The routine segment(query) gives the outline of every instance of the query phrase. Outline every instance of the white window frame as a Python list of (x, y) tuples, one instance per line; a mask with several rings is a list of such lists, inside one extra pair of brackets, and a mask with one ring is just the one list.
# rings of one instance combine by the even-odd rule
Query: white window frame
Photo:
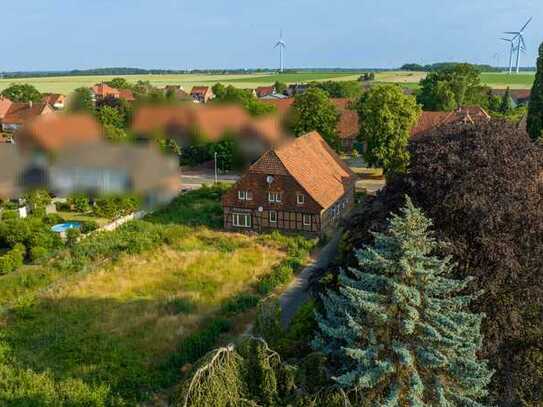
[(281, 196), (279, 192), (268, 192), (268, 201), (271, 203), (281, 203)]
[(239, 190), (238, 193), (238, 199), (241, 200), (246, 200), (246, 191)]
[[(272, 223), (277, 223), (277, 211), (273, 210), (270, 210), (268, 216), (269, 222)], [(272, 218), (272, 214), (274, 215)]]
[[(251, 215), (248, 213), (238, 213), (234, 212), (233, 214), (232, 212), (232, 222), (233, 226), (237, 227), (250, 228), (251, 226)], [(245, 220), (242, 225), (241, 221), (239, 220), (243, 218)]]
[(299, 205), (303, 205), (305, 202), (305, 195), (300, 193), (297, 193), (297, 204)]
[[(311, 215), (309, 214), (303, 214), (303, 225), (306, 226), (310, 226), (311, 224)], [(306, 219), (308, 219), (307, 223), (306, 220)]]

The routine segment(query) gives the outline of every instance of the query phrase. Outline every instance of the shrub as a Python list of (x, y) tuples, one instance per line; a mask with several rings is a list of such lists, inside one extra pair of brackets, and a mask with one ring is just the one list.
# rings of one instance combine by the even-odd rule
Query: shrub
[(50, 214), (48, 214), (43, 217), (42, 220), (45, 224), (50, 225), (52, 226), (57, 224), (64, 223), (64, 219), (59, 215), (54, 213)]
[(80, 237), (81, 233), (81, 231), (77, 228), (71, 228), (66, 231), (66, 245), (69, 247), (73, 247), (78, 241)]
[(24, 258), (25, 252), (25, 247), (21, 244), (16, 244), (13, 248), (2, 256), (0, 256), (0, 274), (5, 274), (16, 271), (20, 267), (23, 265)]
[(55, 202), (54, 204), (56, 208), (57, 211), (62, 212), (71, 211), (71, 206), (66, 202)]
[(88, 212), (91, 208), (89, 203), (89, 199), (87, 195), (83, 193), (72, 193), (67, 199), (67, 205), (72, 209), (78, 212), (82, 212), (83, 213)]
[(1, 216), (2, 220), (17, 219), (19, 216), (17, 210), (10, 210), (4, 209), (6, 210), (2, 211)]
[(226, 315), (230, 316), (241, 313), (257, 306), (259, 302), (259, 297), (253, 294), (246, 293), (242, 293), (232, 298), (223, 304), (221, 308), (221, 312)]
[(80, 223), (80, 229), (82, 234), (84, 234), (89, 233), (98, 229), (98, 225), (96, 221), (83, 221), (81, 222)]
[(45, 248), (44, 247), (36, 246), (37, 247), (32, 247), (30, 251), (30, 259), (34, 262), (38, 261), (45, 258), (49, 255), (49, 251)]
[(96, 216), (114, 219), (127, 215), (137, 210), (141, 202), (139, 198), (133, 195), (108, 195), (97, 199), (93, 209)]

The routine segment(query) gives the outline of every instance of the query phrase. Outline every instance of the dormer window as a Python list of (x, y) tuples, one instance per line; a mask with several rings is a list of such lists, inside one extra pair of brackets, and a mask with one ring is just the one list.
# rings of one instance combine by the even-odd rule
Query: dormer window
[(305, 200), (305, 198), (304, 194), (298, 193), (297, 196), (297, 204), (300, 205), (304, 204)]
[(252, 192), (250, 191), (240, 191), (242, 190), (238, 191), (238, 199), (241, 200), (252, 200)]
[(268, 195), (268, 201), (271, 203), (280, 203), (281, 201), (281, 194), (278, 192), (269, 192)]

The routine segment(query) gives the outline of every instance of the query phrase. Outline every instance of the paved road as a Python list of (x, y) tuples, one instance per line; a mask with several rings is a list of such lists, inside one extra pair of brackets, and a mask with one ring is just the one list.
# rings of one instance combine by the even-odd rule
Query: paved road
[[(192, 170), (190, 171), (182, 171), (181, 178), (182, 188), (191, 189), (199, 189), (204, 184), (210, 184), (214, 183), (214, 174), (212, 170)], [(218, 174), (218, 182), (229, 182), (233, 183), (239, 179), (239, 175), (235, 174)]]
[(314, 270), (327, 267), (333, 259), (336, 254), (339, 241), (341, 237), (341, 230), (338, 230), (330, 241), (319, 251), (315, 255), (311, 264), (307, 266), (304, 270), (297, 275), (293, 282), (291, 282), (283, 294), (279, 297), (278, 301), (281, 308), (281, 324), (286, 328), (300, 306), (304, 304), (309, 298), (309, 294), (307, 290), (309, 278)]

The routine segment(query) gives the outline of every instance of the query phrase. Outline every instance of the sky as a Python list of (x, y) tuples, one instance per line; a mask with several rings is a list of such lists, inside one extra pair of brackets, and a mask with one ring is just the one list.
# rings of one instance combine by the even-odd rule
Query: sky
[(318, 67), (370, 68), (394, 68), (410, 61), (423, 64), (444, 61), (464, 61), (474, 63), (506, 64), (508, 44), (498, 39), (503, 31), (517, 31), (530, 16), (534, 17), (525, 35), (528, 52), (522, 56), (521, 66), (535, 66), (538, 45), (543, 39), (543, 0), (510, 1), (506, 0), (275, 0), (25, 0), (14, 1), (0, 0), (0, 29), (4, 40), (0, 44), (0, 71), (84, 69), (102, 67), (131, 67), (173, 69), (278, 67), (279, 52), (273, 48), (282, 27), (287, 45), (285, 63), (287, 68)]

